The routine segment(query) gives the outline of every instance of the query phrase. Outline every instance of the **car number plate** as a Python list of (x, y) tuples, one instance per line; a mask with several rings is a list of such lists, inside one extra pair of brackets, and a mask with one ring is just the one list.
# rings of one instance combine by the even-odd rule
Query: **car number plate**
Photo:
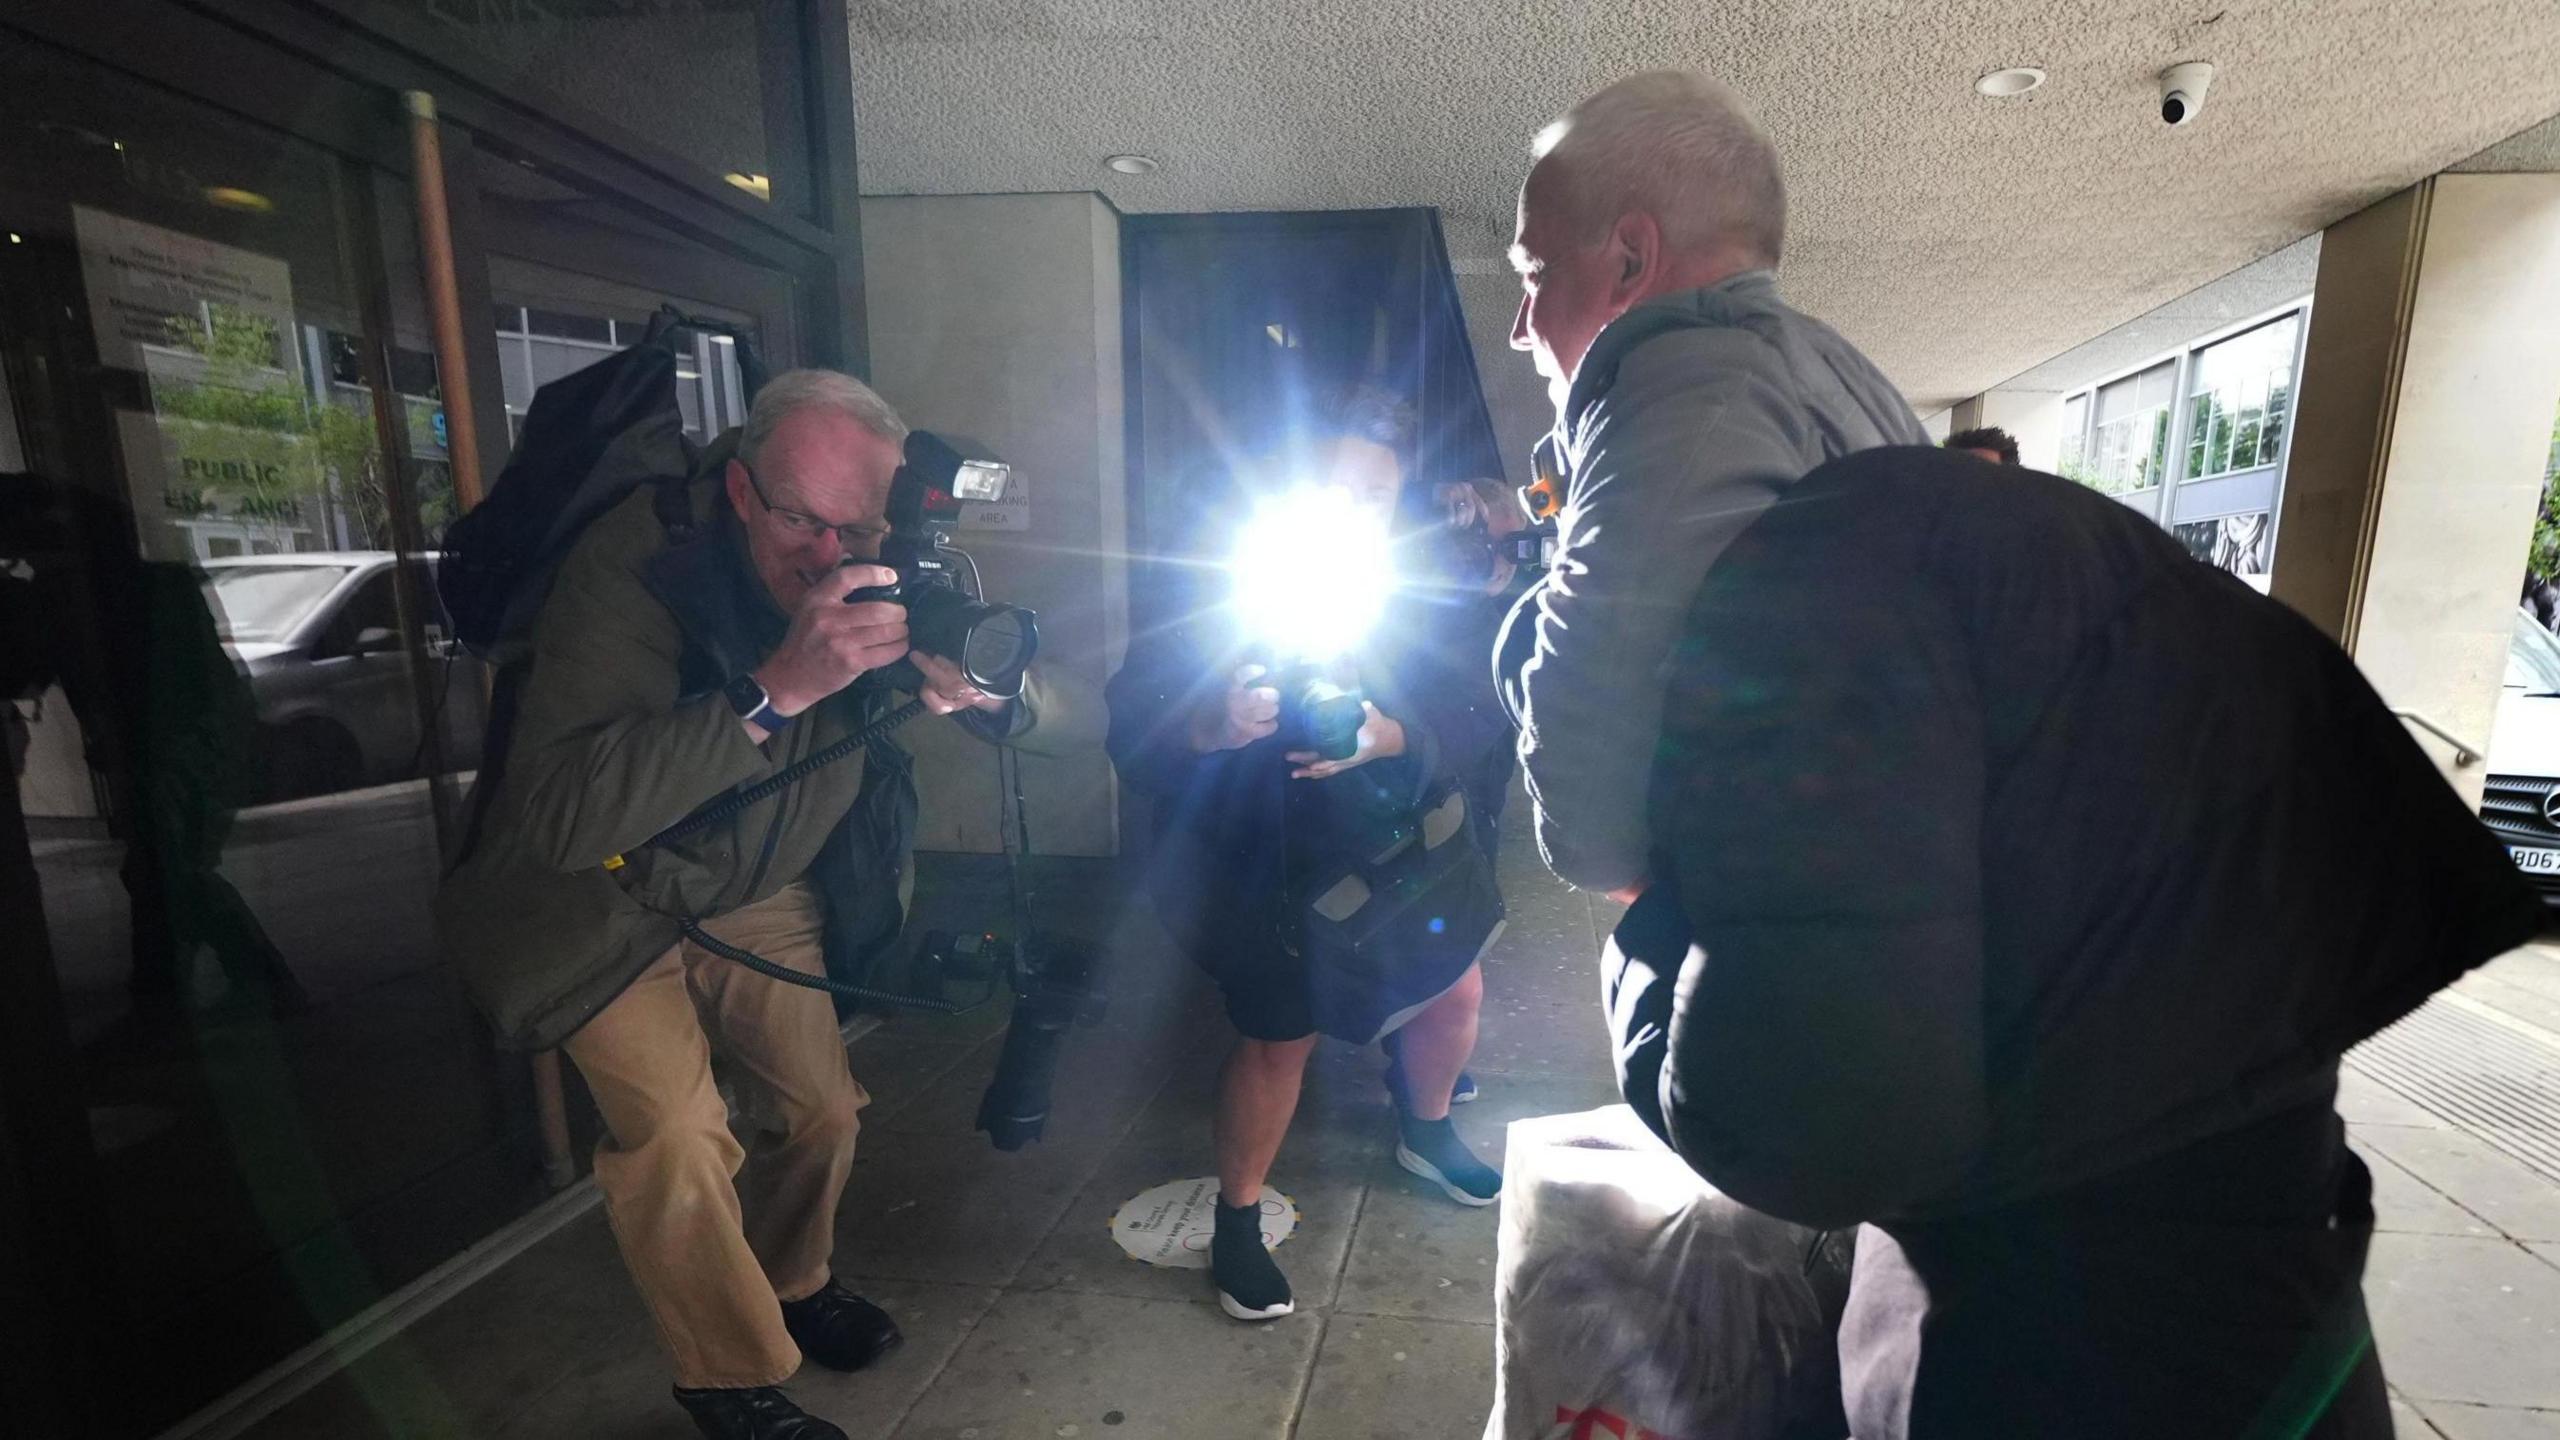
[(2511, 857), (2520, 870), (2526, 873), (2560, 875), (2560, 849), (2517, 846), (2509, 848)]

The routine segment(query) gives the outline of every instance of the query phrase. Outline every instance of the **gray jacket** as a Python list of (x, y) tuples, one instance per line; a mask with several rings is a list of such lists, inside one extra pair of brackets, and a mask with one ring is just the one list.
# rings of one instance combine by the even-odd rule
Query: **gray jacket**
[(1784, 304), (1772, 273), (1755, 270), (1702, 290), (1657, 298), (1626, 313), (1599, 334), (1577, 373), (1553, 438), (1570, 478), (1559, 522), (1558, 561), (1536, 594), (1534, 648), (1519, 675), (1520, 748), (1542, 853), (1555, 874), (1586, 890), (1612, 891), (1640, 880), (1648, 870), (1647, 789), (1661, 721), (1667, 662), (1691, 599), (1715, 558), (1778, 494), (1824, 461), (1878, 446), (1930, 443), (1896, 388), (1842, 336)]

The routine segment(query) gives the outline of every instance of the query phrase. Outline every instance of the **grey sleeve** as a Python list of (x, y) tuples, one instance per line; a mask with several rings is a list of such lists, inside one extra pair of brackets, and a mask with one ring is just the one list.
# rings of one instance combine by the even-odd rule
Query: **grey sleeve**
[(1612, 891), (1644, 879), (1648, 860), (1647, 792), (1663, 704), (1664, 669), (1693, 595), (1723, 548), (1808, 468), (1806, 425), (1775, 351), (1743, 330), (1689, 330), (1665, 335), (1627, 354), (1615, 383), (1583, 421), (1582, 452), (1559, 523), (1559, 556), (1537, 602), (1533, 652), (1522, 669), (1519, 749), (1542, 854), (1555, 874), (1584, 890)]

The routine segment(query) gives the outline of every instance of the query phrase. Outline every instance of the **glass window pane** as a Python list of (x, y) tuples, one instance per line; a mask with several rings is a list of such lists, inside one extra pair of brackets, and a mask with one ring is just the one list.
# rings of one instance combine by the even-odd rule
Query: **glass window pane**
[(2301, 319), (2296, 313), (2219, 342), (2197, 353), (2193, 384), (2199, 405), (2211, 404), (2215, 418), (2203, 465), (2186, 478), (2201, 479), (2272, 463), (2281, 453), (2284, 425), (2289, 420), (2291, 369)]
[(534, 338), (526, 343), (531, 359), (531, 378), (535, 388), (583, 369), (613, 353), (609, 347), (582, 345)]
[(531, 358), (523, 339), (504, 336), (497, 342), (504, 404), (511, 411), (521, 413), (529, 407), (536, 386), (531, 367)]
[[(96, 1433), (153, 1434), (414, 1278), (530, 1201), (513, 1178), (484, 1187), (513, 1153), (511, 1079), (434, 945), (431, 904), (444, 858), (431, 785), (459, 756), (422, 733), (420, 618), (399, 594), (355, 593), (359, 568), (387, 569), (420, 501), (423, 468), (378, 433), (385, 367), (433, 401), (433, 366), (394, 357), (429, 350), (406, 182), (15, 35), (0, 46), (0, 223), (45, 263), (11, 270), (10, 350), (80, 358), (77, 366), (9, 368), (12, 409), (26, 419), (25, 483), (62, 521), (58, 538), (11, 534), (4, 558), (44, 579), (37, 627), (49, 672), (101, 680), (47, 696), (15, 782), (19, 809), (60, 839), (14, 861), (33, 873), (7, 914), (13, 944), (60, 1000), (39, 1018), (75, 1057), (58, 1079), (88, 1126), (68, 1137), (103, 1239), (83, 1271), (111, 1308), (205, 1340), (160, 1367), (130, 1416), (99, 1417)], [(444, 729), (477, 745), (479, 676), (460, 661), (440, 668), (456, 707)], [(390, 647), (339, 662), (318, 659), (319, 637), (391, 628)], [(39, 1176), (33, 1204), (60, 1199), (59, 1182)], [(245, 1295), (292, 1296), (297, 1305), (241, 1304)], [(234, 572), (247, 590), (209, 595)]]
[[(728, 177), (739, 192), (768, 200), (776, 168), (765, 132), (766, 107), (760, 51), (764, 24), (773, 7), (731, 0), (654, 0), (647, 4), (484, 3), (480, 0), (424, 0), (423, 9), (479, 51), (524, 74), (529, 92), (560, 97), (605, 121), (700, 167), (713, 179)], [(782, 98), (795, 126), (803, 100), (795, 93)], [(793, 175), (790, 184), (803, 195), (809, 190), (804, 176)]]
[(527, 310), (528, 333), (536, 336), (578, 340), (609, 345), (613, 343), (612, 325), (609, 319), (544, 309)]

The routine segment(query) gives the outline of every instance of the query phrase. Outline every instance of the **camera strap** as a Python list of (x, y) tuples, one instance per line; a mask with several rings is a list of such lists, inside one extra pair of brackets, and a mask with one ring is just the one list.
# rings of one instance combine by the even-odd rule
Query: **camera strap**
[[(661, 847), (738, 816), (750, 807), (818, 771), (852, 756), (925, 711), (924, 701), (916, 698), (887, 712), (843, 738), (760, 781), (729, 793), (660, 831), (636, 849)], [(860, 1000), (955, 1014), (968, 1007), (953, 1003), (894, 993), (793, 970), (709, 934), (695, 915), (672, 915), (688, 940), (703, 949), (784, 982)], [(618, 871), (627, 865), (626, 856), (617, 854), (604, 862), (607, 871)]]

